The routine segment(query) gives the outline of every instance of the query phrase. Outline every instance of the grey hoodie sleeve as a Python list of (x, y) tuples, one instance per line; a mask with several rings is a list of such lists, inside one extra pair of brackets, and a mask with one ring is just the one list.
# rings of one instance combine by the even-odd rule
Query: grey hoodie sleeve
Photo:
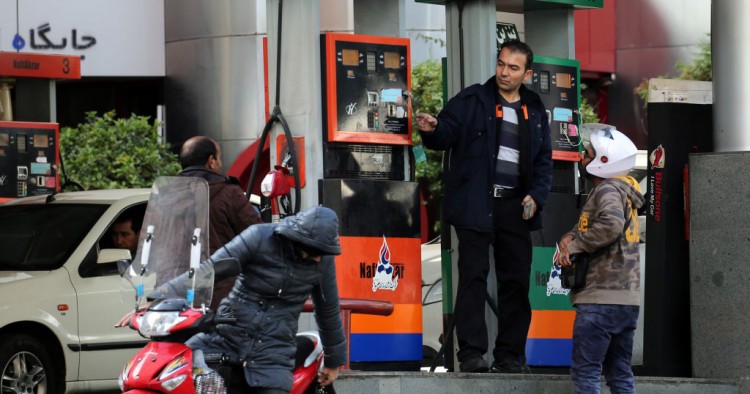
[(319, 328), (325, 354), (325, 366), (334, 368), (346, 364), (347, 360), (347, 345), (341, 319), (339, 300), (336, 278), (334, 260), (332, 256), (323, 257), (326, 268), (320, 283), (313, 289), (312, 296), (316, 321)]

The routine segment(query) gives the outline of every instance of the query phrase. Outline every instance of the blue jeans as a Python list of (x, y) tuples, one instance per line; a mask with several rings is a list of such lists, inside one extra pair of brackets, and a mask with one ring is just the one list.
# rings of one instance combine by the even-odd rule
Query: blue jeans
[(573, 352), (571, 368), (571, 377), (575, 386), (575, 393), (600, 393), (600, 377), (603, 371), (606, 382), (613, 394), (622, 393), (635, 393), (635, 385), (631, 365), (633, 338), (639, 312), (639, 306), (625, 305), (591, 304), (578, 304), (574, 326), (573, 337)]

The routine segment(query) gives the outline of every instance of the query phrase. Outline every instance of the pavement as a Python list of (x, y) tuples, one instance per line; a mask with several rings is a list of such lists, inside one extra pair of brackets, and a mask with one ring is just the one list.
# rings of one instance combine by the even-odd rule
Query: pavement
[[(396, 372), (343, 371), (334, 385), (337, 394), (441, 394), (445, 393), (488, 394), (511, 393), (520, 394), (543, 393), (558, 394), (573, 393), (573, 386), (569, 376), (565, 375), (537, 374), (527, 375), (476, 373)], [(749, 378), (723, 380), (715, 379), (649, 377), (636, 377), (636, 391), (640, 394), (664, 393), (697, 394), (750, 394), (750, 382)], [(611, 392), (602, 381), (602, 394)]]

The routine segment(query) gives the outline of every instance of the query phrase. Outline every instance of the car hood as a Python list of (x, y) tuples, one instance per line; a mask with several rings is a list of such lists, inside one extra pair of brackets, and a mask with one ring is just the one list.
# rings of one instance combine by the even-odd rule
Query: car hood
[(9, 283), (19, 282), (37, 277), (41, 277), (50, 275), (50, 271), (0, 271), (0, 285), (4, 284)]

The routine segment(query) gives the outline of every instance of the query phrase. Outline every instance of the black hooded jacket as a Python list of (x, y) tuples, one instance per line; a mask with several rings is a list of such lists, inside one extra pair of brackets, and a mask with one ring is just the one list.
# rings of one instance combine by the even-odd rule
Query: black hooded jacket
[[(212, 255), (211, 261), (232, 257), (240, 261), (242, 269), (229, 296), (222, 301), (217, 312), (220, 316), (237, 318), (236, 324), (218, 325), (215, 333), (198, 335), (187, 342), (191, 348), (203, 350), (204, 354), (222, 353), (234, 361), (245, 364), (245, 377), (250, 386), (290, 390), (292, 386), (292, 373), (296, 348), (295, 336), (298, 328), (298, 319), (306, 299), (311, 295), (315, 306), (315, 316), (325, 351), (325, 366), (332, 367), (344, 365), (347, 360), (347, 347), (340, 316), (339, 302), (333, 254), (340, 254), (337, 216), (331, 209), (313, 206), (277, 223), (252, 225)], [(301, 259), (295, 250), (294, 242), (326, 253), (319, 262)]]

